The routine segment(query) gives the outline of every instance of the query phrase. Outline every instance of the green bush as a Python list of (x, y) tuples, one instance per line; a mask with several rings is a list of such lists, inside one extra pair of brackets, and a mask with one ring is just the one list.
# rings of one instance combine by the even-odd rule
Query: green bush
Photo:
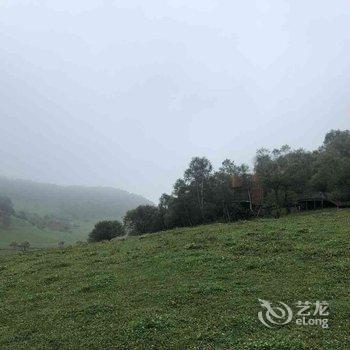
[(119, 236), (123, 236), (125, 234), (124, 227), (119, 221), (102, 221), (97, 223), (92, 231), (90, 232), (89, 237), (89, 242), (99, 242), (105, 240), (110, 240), (115, 237)]

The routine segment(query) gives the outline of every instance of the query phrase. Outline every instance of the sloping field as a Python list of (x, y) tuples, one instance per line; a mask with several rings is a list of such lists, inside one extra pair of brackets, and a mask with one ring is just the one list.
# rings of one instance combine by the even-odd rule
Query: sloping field
[(54, 230), (47, 228), (41, 229), (24, 220), (12, 216), (11, 221), (11, 226), (5, 229), (0, 224), (0, 249), (9, 249), (9, 244), (14, 241), (18, 243), (25, 241), (29, 241), (32, 248), (56, 247), (59, 241), (63, 241), (67, 244), (74, 243), (79, 240), (86, 240), (90, 231), (93, 228), (94, 222), (85, 220), (76, 220), (75, 223), (79, 226), (70, 231), (64, 232)]
[[(171, 231), (107, 243), (92, 244), (69, 248), (23, 253), (0, 257), (0, 349), (249, 349), (253, 350), (350, 349), (350, 299), (349, 295), (350, 277), (350, 210), (333, 210), (294, 215), (275, 220), (266, 219), (230, 224), (218, 224)], [(278, 326), (271, 322), (269, 329), (258, 320), (258, 312), (263, 310), (258, 299), (273, 302), (276, 307), (279, 300), (289, 306), (294, 314), (289, 324)], [(329, 303), (329, 316), (324, 316), (320, 311), (314, 318), (328, 319), (329, 328), (323, 328), (319, 325), (296, 325), (298, 301), (315, 303), (320, 300)], [(289, 321), (282, 317), (272, 321)]]

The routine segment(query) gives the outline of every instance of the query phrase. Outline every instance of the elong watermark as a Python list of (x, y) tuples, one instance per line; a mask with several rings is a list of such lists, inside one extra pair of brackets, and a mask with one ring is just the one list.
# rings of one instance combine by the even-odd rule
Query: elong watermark
[(271, 328), (286, 325), (294, 321), (295, 324), (299, 326), (319, 326), (325, 329), (329, 328), (329, 303), (325, 301), (317, 301), (313, 302), (307, 301), (299, 301), (293, 304), (297, 310), (295, 313), (289, 305), (280, 301), (275, 304), (269, 301), (261, 299), (258, 299), (263, 310), (258, 312), (258, 318), (266, 327)]

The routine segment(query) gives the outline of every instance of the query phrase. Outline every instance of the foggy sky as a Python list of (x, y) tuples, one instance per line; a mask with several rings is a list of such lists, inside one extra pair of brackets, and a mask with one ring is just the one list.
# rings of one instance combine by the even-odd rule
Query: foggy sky
[(0, 4), (0, 174), (8, 176), (60, 184), (71, 184), (113, 186), (143, 195), (156, 202), (162, 192), (170, 192), (175, 179), (181, 177), (192, 156), (207, 156), (217, 166), (226, 158), (251, 165), (257, 148), (273, 148), (284, 144), (313, 150), (320, 145), (326, 132), (331, 129), (345, 129), (350, 127), (350, 4), (348, 0), (270, 0), (245, 1), (201, 0), (142, 0), (138, 1), (86, 0), (29, 1), (3, 0)]

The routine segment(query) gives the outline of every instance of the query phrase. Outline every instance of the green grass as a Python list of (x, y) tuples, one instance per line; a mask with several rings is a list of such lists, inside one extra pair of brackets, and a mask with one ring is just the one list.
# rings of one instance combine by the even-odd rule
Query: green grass
[(15, 241), (19, 243), (25, 241), (29, 241), (32, 247), (41, 248), (57, 246), (57, 243), (62, 240), (68, 244), (72, 244), (79, 240), (86, 240), (90, 231), (91, 231), (95, 222), (82, 220), (74, 222), (80, 227), (75, 228), (68, 232), (64, 232), (47, 229), (41, 229), (24, 220), (12, 217), (10, 227), (5, 229), (1, 224), (0, 227), (0, 249), (8, 249), (11, 242)]
[[(269, 350), (350, 349), (350, 299), (349, 295), (350, 277), (350, 210), (339, 210), (292, 215), (278, 220), (266, 219), (230, 224), (218, 224), (186, 229), (179, 229), (112, 242), (18, 254), (0, 257), (0, 349), (202, 349)], [(318, 326), (298, 326), (294, 323), (272, 329), (267, 328), (258, 321), (257, 314), (260, 310), (258, 298), (276, 302), (283, 301), (291, 306), (298, 301), (327, 300), (330, 304), (330, 329), (323, 329)]]

